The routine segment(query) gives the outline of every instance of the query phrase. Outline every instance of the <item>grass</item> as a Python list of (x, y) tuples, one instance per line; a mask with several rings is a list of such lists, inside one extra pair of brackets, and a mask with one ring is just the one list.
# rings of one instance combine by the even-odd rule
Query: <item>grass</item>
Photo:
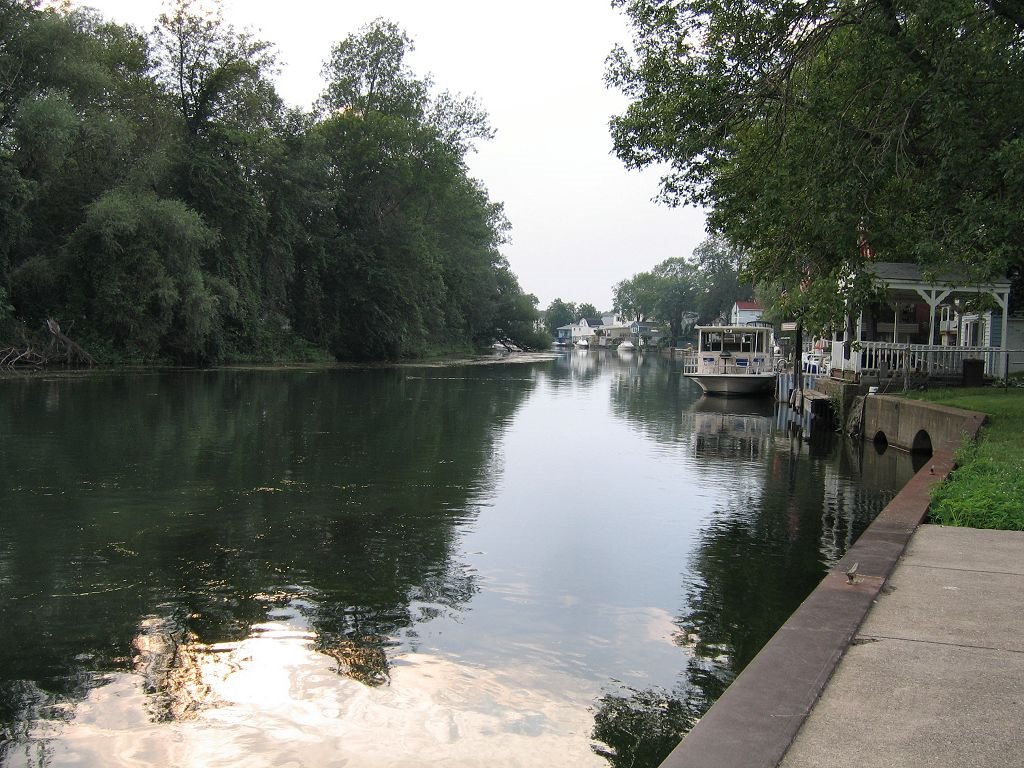
[(1024, 530), (1024, 388), (988, 388), (938, 389), (912, 394), (917, 399), (985, 413), (989, 416), (977, 442), (962, 445), (956, 456), (957, 467), (946, 482), (938, 485), (933, 491), (930, 512), (932, 521), (946, 525), (1007, 530)]

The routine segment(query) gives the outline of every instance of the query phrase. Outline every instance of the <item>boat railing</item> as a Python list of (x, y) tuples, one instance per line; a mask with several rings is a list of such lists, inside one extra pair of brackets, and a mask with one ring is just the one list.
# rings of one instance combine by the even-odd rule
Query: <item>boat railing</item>
[(683, 375), (737, 375), (774, 373), (774, 362), (769, 355), (759, 354), (722, 356), (717, 353), (705, 353), (695, 352), (687, 355), (683, 360)]

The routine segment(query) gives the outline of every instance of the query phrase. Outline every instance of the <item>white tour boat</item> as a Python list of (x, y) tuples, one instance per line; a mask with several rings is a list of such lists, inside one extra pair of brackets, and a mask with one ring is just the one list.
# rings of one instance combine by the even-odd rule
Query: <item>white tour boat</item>
[(770, 325), (760, 323), (749, 325), (731, 325), (697, 326), (698, 336), (698, 345), (684, 360), (684, 375), (696, 382), (705, 393), (716, 395), (752, 395), (773, 392), (777, 380), (773, 341), (773, 330)]

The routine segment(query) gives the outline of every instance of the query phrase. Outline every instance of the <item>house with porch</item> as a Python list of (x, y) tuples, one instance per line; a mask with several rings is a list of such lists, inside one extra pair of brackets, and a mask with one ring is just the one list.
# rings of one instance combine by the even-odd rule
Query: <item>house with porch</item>
[(829, 339), (820, 340), (814, 345), (828, 364), (832, 377), (858, 382), (900, 377), (915, 378), (925, 377), (959, 379), (968, 375), (1002, 377), (1012, 368), (1008, 356), (1010, 280), (1002, 279), (982, 284), (970, 284), (953, 274), (926, 277), (915, 263), (874, 262), (866, 266), (884, 289), (884, 300), (846, 319), (845, 327), (836, 330)]

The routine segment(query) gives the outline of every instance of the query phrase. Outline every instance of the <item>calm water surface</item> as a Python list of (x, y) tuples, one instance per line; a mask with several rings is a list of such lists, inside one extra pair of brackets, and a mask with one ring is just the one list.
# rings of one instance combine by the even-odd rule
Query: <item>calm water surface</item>
[(672, 363), (593, 352), (522, 364), (289, 371), (197, 371), (0, 380), (0, 764), (7, 766), (596, 766), (655, 765), (800, 602), (913, 470), (897, 453), (861, 452), (823, 429), (803, 440), (771, 402), (703, 399)]

